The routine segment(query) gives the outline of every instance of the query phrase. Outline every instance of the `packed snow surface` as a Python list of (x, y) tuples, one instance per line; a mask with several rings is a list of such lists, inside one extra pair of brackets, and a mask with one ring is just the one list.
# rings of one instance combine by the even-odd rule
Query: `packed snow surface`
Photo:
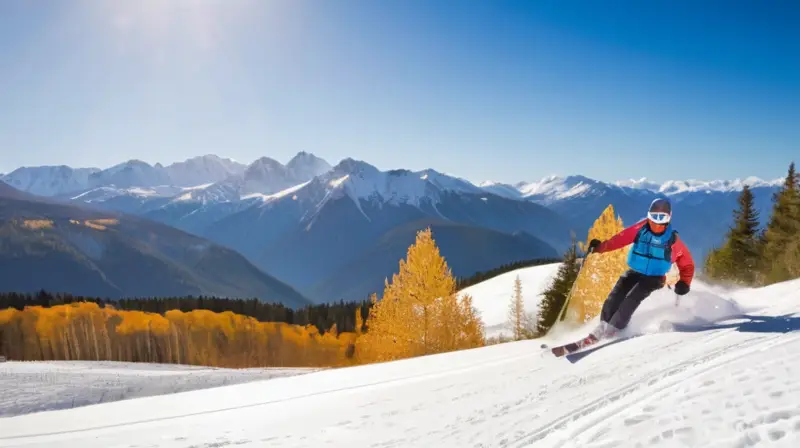
[(55, 361), (51, 362), (12, 362), (0, 363), (0, 418), (48, 410), (63, 409), (133, 398), (180, 392), (307, 373), (319, 369), (282, 369), (270, 368), (232, 369), (166, 364), (111, 362)]
[(161, 395), (0, 419), (0, 446), (51, 447), (357, 447), (695, 447), (800, 446), (800, 288), (800, 280), (765, 288), (725, 292), (695, 282), (692, 292), (676, 304), (674, 295), (667, 288), (652, 295), (634, 316), (626, 338), (576, 356), (556, 359), (540, 348), (541, 342), (561, 343), (585, 334), (587, 328), (559, 328), (553, 336), (395, 362), (338, 369), (168, 395)]

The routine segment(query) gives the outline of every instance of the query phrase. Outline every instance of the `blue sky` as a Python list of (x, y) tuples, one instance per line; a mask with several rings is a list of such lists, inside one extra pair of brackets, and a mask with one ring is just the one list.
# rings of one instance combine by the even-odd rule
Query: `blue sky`
[(365, 160), (381, 168), (436, 169), (473, 180), (521, 181), (553, 174), (581, 174), (604, 180), (647, 177), (653, 180), (783, 176), (789, 161), (800, 156), (800, 3), (795, 1), (615, 1), (593, 2), (511, 1), (408, 0), (315, 2), (302, 0), (75, 1), (67, 3), (0, 2), (0, 173), (25, 165), (58, 164), (105, 167), (133, 158), (166, 164), (209, 152), (247, 162), (266, 155), (285, 162), (298, 151), (310, 151), (334, 163), (346, 156)]

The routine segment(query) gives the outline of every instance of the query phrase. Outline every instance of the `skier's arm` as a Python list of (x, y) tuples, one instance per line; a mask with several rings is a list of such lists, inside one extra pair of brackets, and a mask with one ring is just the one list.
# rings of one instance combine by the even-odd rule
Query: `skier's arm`
[(679, 278), (689, 286), (692, 282), (695, 271), (695, 265), (691, 254), (688, 248), (680, 238), (678, 237), (672, 247), (672, 256), (673, 262), (677, 265), (679, 272)]
[(641, 227), (645, 224), (646, 220), (644, 219), (625, 229), (599, 245), (594, 251), (596, 253), (602, 253), (620, 249), (634, 242), (635, 238)]

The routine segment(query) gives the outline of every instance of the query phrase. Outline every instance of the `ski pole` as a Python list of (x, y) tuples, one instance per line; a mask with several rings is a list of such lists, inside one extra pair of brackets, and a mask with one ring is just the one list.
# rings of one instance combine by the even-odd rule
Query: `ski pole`
[[(675, 291), (675, 307), (677, 307), (679, 306), (680, 296)], [(671, 285), (667, 285), (667, 286), (669, 289), (674, 291)]]

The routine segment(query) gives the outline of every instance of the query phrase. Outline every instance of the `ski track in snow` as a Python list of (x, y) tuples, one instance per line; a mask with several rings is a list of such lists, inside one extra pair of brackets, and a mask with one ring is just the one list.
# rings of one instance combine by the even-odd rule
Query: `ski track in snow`
[[(544, 340), (531, 340), (381, 364), (329, 370), (269, 380), (0, 419), (0, 447), (158, 447), (203, 448), (235, 446), (304, 447), (595, 447), (697, 447), (800, 446), (800, 351), (800, 287), (800, 280), (768, 288), (727, 293), (699, 285), (674, 308), (674, 297), (667, 289), (653, 294), (634, 317), (628, 338), (557, 360), (538, 347), (542, 342), (559, 343), (585, 334), (586, 328), (565, 329)], [(664, 319), (675, 323), (673, 331), (657, 331)], [(496, 306), (507, 308), (506, 300)]]

